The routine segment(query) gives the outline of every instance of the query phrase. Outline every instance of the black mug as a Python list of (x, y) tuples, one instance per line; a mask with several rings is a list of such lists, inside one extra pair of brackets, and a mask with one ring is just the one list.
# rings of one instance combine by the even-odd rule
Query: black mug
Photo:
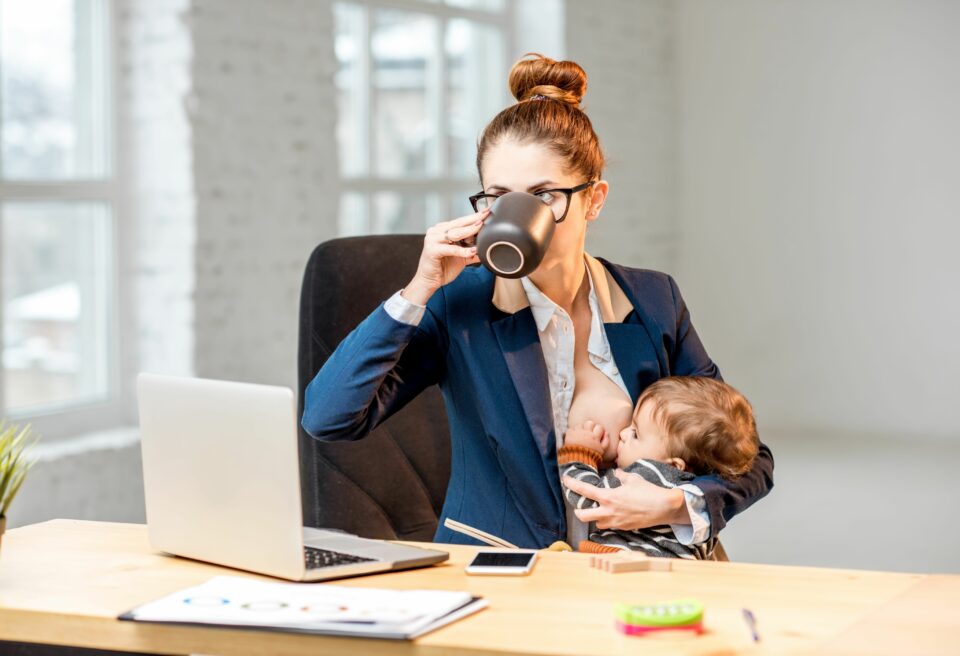
[(555, 229), (555, 217), (550, 207), (534, 195), (519, 191), (505, 193), (495, 201), (476, 239), (477, 254), (482, 264), (498, 276), (508, 278), (520, 278), (533, 272), (540, 264), (548, 248)]

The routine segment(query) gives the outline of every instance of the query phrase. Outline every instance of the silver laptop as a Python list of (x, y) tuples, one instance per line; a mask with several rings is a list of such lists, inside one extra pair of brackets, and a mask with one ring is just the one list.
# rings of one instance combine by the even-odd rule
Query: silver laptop
[(137, 378), (147, 521), (150, 543), (155, 549), (172, 554), (297, 581), (315, 581), (425, 566), (447, 560), (448, 553), (357, 537), (340, 531), (305, 528), (302, 524), (297, 422), (295, 396), (289, 388), (199, 379), (142, 374)]

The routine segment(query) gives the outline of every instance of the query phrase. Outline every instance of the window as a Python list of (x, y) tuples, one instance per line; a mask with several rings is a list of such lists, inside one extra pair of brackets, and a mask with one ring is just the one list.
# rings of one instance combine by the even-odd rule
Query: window
[(0, 0), (0, 263), (0, 344), (1, 348), (0, 407), (3, 416), (32, 421), (46, 438), (118, 423), (119, 408), (117, 310), (117, 213), (111, 80), (112, 21), (110, 0)]
[(341, 235), (407, 232), (421, 232), (434, 223), (473, 212), (466, 197), (479, 188), (474, 161), (477, 138), (484, 125), (510, 100), (506, 84), (513, 2), (498, 0), (358, 0), (335, 3), (338, 110), (337, 132), (342, 183), (339, 229)]

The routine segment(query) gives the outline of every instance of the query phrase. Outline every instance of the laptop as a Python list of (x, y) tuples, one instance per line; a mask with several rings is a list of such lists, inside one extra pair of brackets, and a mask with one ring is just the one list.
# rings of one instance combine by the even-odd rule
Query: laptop
[(147, 523), (151, 547), (162, 552), (295, 581), (318, 581), (427, 566), (447, 560), (449, 553), (363, 538), (336, 530), (304, 527), (302, 518), (296, 398), (289, 388), (203, 379), (141, 374), (137, 382)]

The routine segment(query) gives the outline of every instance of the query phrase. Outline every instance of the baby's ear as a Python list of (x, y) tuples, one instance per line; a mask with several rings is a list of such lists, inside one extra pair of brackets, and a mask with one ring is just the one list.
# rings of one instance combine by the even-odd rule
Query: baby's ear
[(686, 471), (686, 464), (683, 459), (674, 457), (669, 459), (668, 463), (675, 467), (677, 469), (682, 471)]

